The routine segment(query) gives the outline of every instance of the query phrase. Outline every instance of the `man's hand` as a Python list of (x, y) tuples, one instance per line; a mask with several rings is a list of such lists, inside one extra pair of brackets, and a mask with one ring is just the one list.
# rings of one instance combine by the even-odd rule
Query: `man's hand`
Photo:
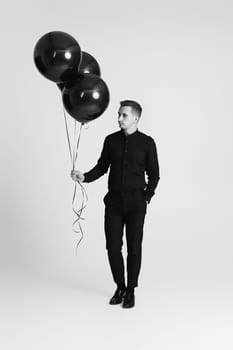
[(83, 182), (85, 177), (83, 176), (85, 175), (81, 172), (77, 170), (72, 170), (71, 173), (71, 177), (74, 181)]

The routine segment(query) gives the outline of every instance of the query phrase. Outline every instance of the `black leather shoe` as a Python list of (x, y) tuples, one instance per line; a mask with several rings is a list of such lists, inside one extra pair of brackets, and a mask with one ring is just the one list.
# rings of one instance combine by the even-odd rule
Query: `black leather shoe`
[(134, 293), (130, 291), (126, 291), (126, 292), (123, 302), (122, 307), (125, 308), (129, 308), (134, 307), (135, 303), (135, 297)]
[(113, 305), (120, 304), (122, 302), (122, 298), (123, 299), (126, 292), (126, 288), (123, 289), (118, 287), (115, 292), (113, 296), (110, 300), (109, 304)]

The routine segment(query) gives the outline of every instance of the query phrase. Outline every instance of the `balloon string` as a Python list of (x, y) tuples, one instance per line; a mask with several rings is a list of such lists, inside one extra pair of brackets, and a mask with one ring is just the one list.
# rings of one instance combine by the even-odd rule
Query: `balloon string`
[[(65, 120), (66, 131), (68, 142), (69, 148), (71, 160), (72, 162), (72, 157), (71, 148), (69, 135), (67, 123), (65, 111), (64, 106), (63, 107), (64, 118)], [(73, 169), (74, 171), (74, 168)]]
[[(80, 209), (76, 211), (75, 206), (74, 208), (76, 195), (77, 186), (77, 182), (75, 182), (74, 192), (72, 200), (72, 208), (73, 212), (78, 216), (72, 224), (72, 226), (73, 232), (77, 233), (81, 232), (81, 237), (78, 242), (75, 248), (75, 255), (77, 255), (77, 248), (83, 238), (83, 231), (80, 223), (79, 220), (85, 220), (85, 218), (81, 217), (83, 209), (87, 206), (88, 198), (86, 191), (83, 185), (78, 181), (78, 183), (81, 189), (82, 193), (82, 200), (81, 207)], [(70, 139), (68, 129), (66, 116), (64, 106), (63, 107), (65, 121), (66, 131), (68, 142), (70, 155), (72, 164), (73, 170), (75, 170), (75, 166), (77, 159), (78, 151), (81, 135), (82, 129), (85, 124), (86, 123), (81, 123), (80, 128), (79, 136), (77, 141), (77, 145), (75, 142), (76, 138), (76, 121), (75, 119), (74, 134), (74, 141), (73, 156), (72, 156)], [(74, 227), (75, 225), (77, 221), (79, 226), (80, 231), (75, 229)]]
[[(74, 166), (73, 164), (74, 167), (77, 160), (78, 150), (81, 134), (83, 125), (85, 124), (83, 123), (81, 123), (80, 126), (80, 131), (79, 136), (77, 142), (76, 149), (76, 153), (73, 153), (73, 157), (74, 163)], [(77, 123), (75, 119), (75, 133), (76, 131), (76, 123)], [(74, 150), (75, 152), (75, 147)]]
[[(82, 193), (82, 201), (81, 208), (77, 211), (75, 210), (74, 205), (76, 195), (77, 183), (76, 181), (75, 183), (75, 187), (72, 202), (72, 209), (77, 216), (77, 219), (73, 222), (72, 227), (73, 227), (73, 231), (77, 233), (81, 232), (81, 237), (79, 241), (76, 246), (76, 256), (77, 254), (77, 248), (79, 244), (83, 238), (83, 233), (81, 225), (79, 221), (79, 220), (83, 219), (84, 221), (85, 219), (81, 217), (83, 209), (85, 208), (87, 204), (84, 203), (86, 199), (86, 203), (88, 202), (88, 197), (86, 192), (85, 189), (82, 184), (78, 181), (78, 183), (81, 189)], [(75, 166), (77, 159), (78, 149), (81, 136), (81, 134), (84, 123), (81, 123), (80, 128), (79, 136), (77, 141), (77, 145), (75, 142), (76, 136), (76, 125), (77, 123), (75, 119), (74, 138), (74, 142), (73, 161), (73, 167), (75, 170)], [(74, 228), (74, 226), (76, 223), (77, 221), (80, 229), (80, 231), (76, 231)], [(75, 146), (76, 144), (76, 148)]]
[[(88, 205), (86, 204), (84, 204), (84, 194), (86, 197), (85, 199), (87, 204), (88, 200), (87, 194), (83, 186), (79, 183), (80, 186), (82, 191), (82, 202), (81, 207), (77, 212), (74, 208), (74, 203), (76, 191), (76, 182), (75, 185), (75, 189), (72, 202), (72, 208), (76, 215), (77, 215), (77, 219), (73, 222), (72, 227), (74, 232), (77, 233), (81, 232), (81, 237), (76, 246), (75, 251), (75, 255), (77, 255), (77, 250), (78, 246), (83, 238), (83, 233), (81, 225), (79, 221), (79, 220), (83, 219), (84, 220), (86, 219), (81, 217), (83, 209)], [(77, 221), (79, 226), (80, 231), (76, 231), (74, 227), (74, 226), (76, 223)]]
[[(76, 121), (74, 118), (74, 137), (73, 152), (73, 158), (72, 156), (73, 162), (73, 171), (75, 168), (75, 152), (78, 152), (76, 151), (76, 147), (77, 147), (75, 143), (76, 135)], [(81, 134), (81, 129), (80, 132)]]

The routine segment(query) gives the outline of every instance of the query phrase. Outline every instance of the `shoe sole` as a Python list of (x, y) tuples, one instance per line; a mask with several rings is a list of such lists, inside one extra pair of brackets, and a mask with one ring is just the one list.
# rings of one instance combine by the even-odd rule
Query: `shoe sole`
[(122, 308), (132, 308), (136, 305), (127, 306), (122, 304)]

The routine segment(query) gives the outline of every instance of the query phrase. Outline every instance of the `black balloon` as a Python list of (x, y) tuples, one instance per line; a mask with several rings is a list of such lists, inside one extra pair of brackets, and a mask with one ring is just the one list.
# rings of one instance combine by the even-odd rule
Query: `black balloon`
[(79, 68), (79, 72), (85, 73), (89, 73), (94, 74), (100, 76), (101, 74), (100, 66), (99, 65), (96, 59), (90, 54), (86, 52), (82, 51), (82, 56), (81, 63)]
[(66, 83), (64, 82), (60, 82), (62, 83), (57, 83), (57, 85), (61, 91), (61, 93)]
[(74, 78), (81, 62), (82, 54), (81, 49), (78, 43), (72, 36), (67, 33), (60, 31), (53, 31), (45, 34), (39, 39), (35, 46), (33, 55), (35, 64), (40, 73), (47, 78), (55, 82), (64, 82)]
[[(100, 76), (101, 76), (101, 72), (100, 67), (96, 59), (90, 54), (84, 51), (82, 51), (82, 57), (81, 62), (79, 68), (79, 70), (77, 70), (77, 75), (78, 73), (78, 72), (85, 73), (94, 74)], [(57, 83), (57, 85), (61, 91), (65, 85), (65, 83)]]
[(106, 109), (109, 103), (110, 96), (109, 95), (109, 90), (105, 82), (98, 76), (93, 74), (79, 73), (76, 79), (66, 83), (62, 91), (62, 96), (63, 104), (67, 112), (74, 118), (79, 122), (84, 123), (95, 119), (99, 117)]

